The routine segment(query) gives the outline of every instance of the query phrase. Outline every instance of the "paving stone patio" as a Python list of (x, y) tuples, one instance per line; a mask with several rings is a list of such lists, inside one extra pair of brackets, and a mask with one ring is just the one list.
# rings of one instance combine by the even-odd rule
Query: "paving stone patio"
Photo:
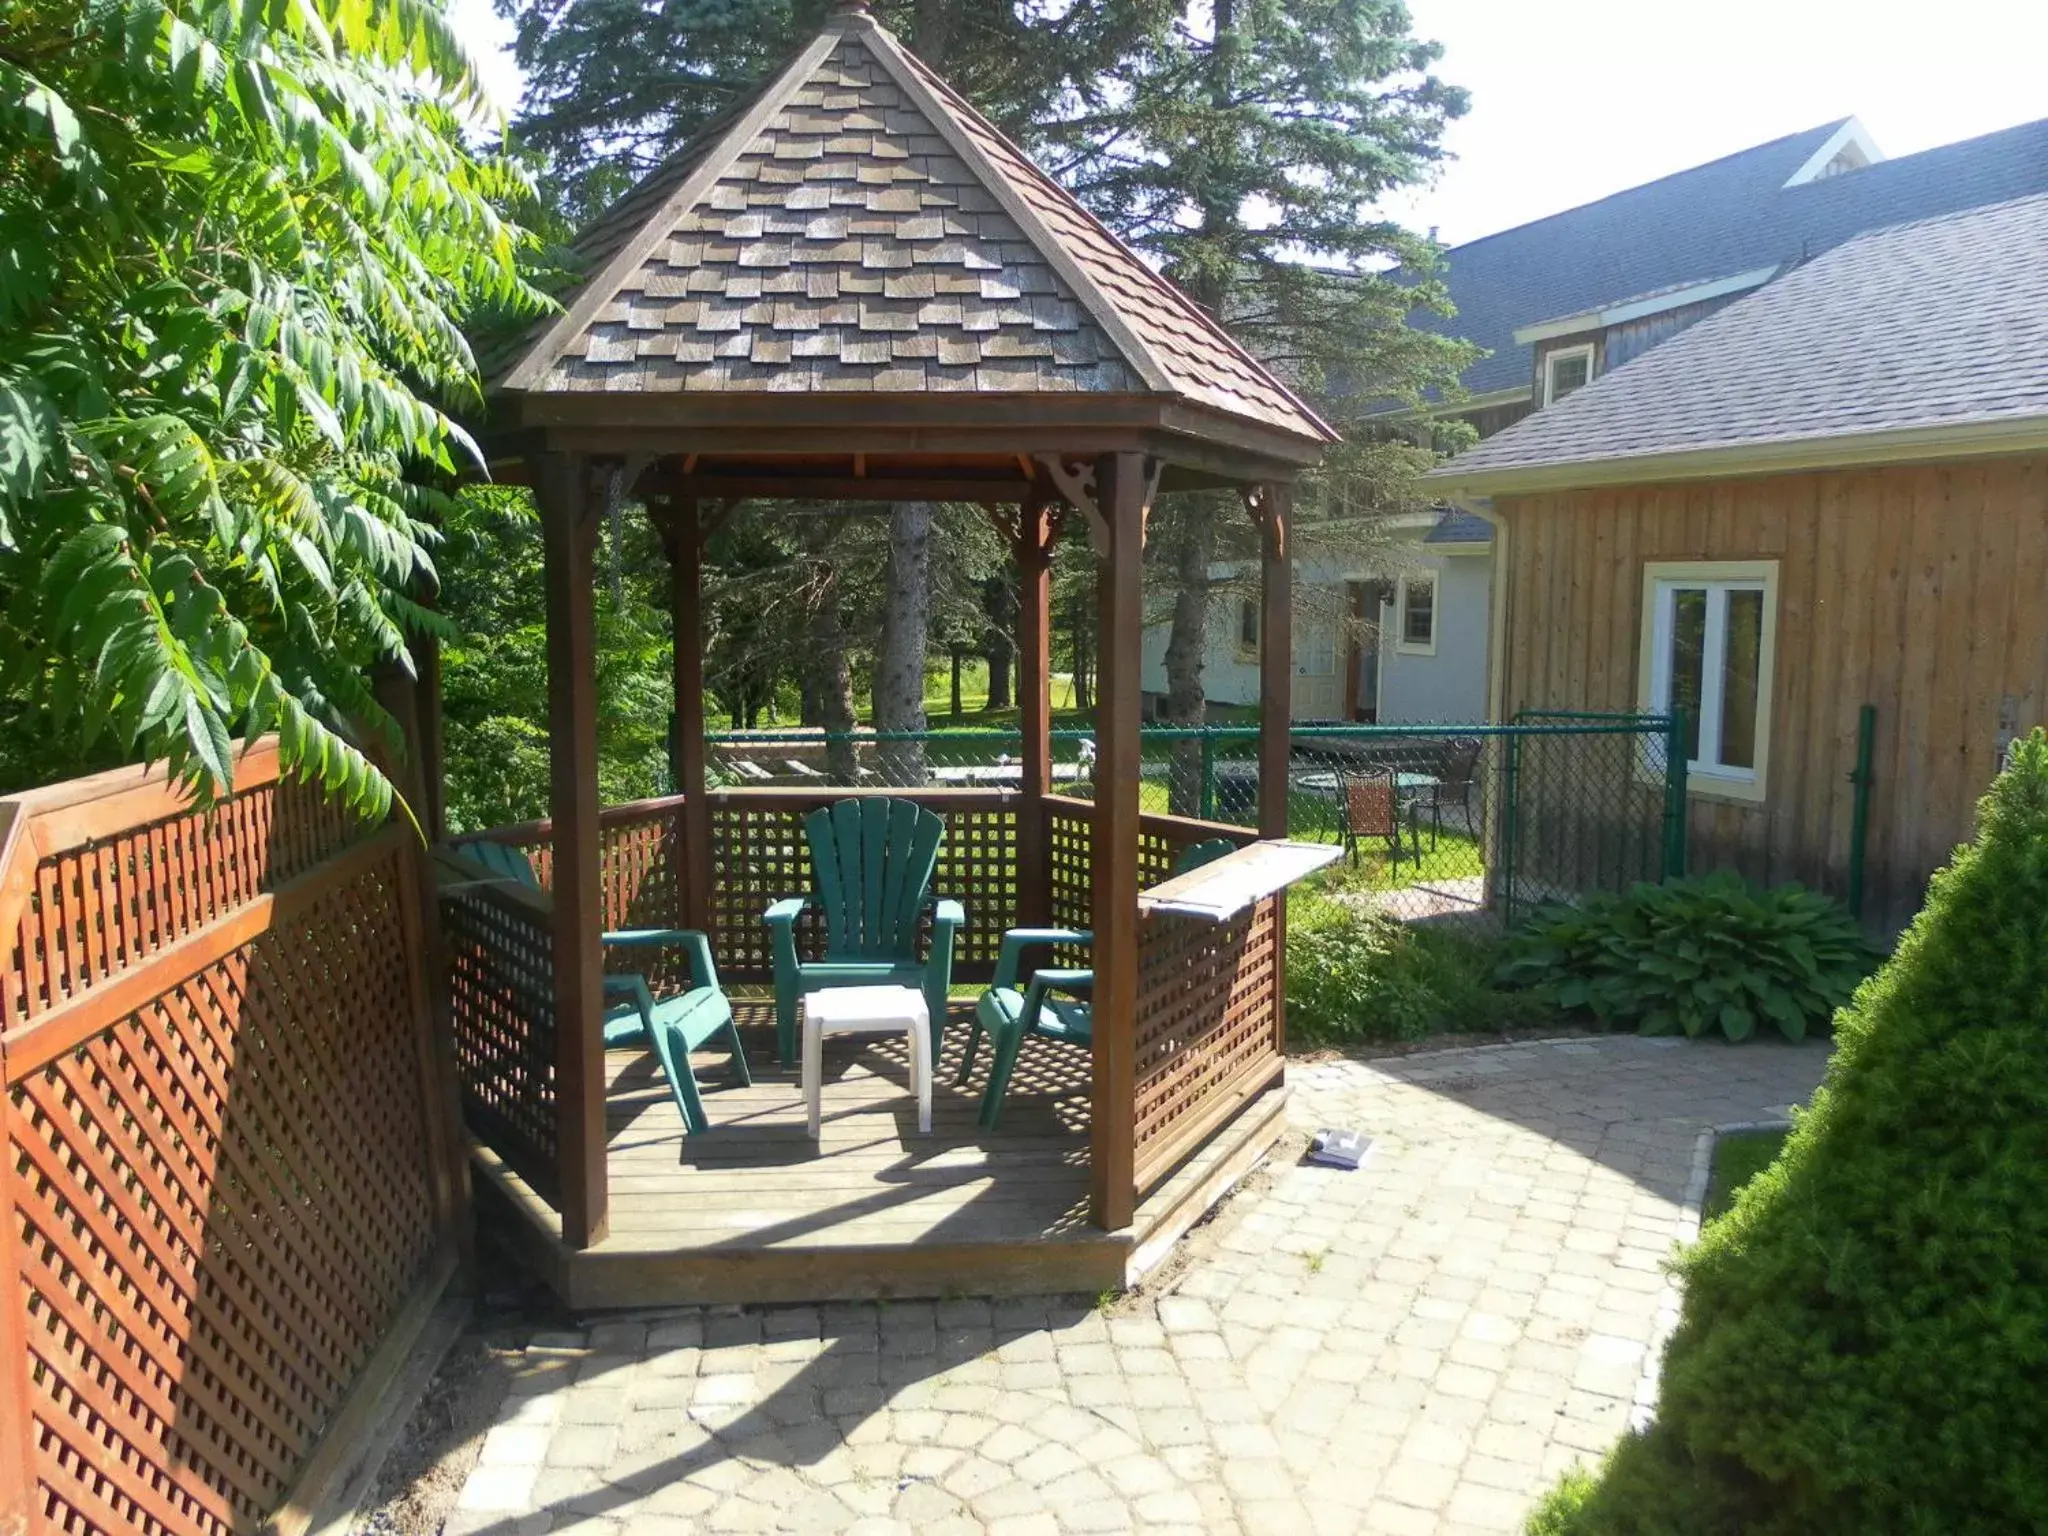
[(691, 1312), (615, 1321), (533, 1340), (447, 1536), (690, 1536), (697, 1532), (1062, 1536), (1066, 1533), (1456, 1533), (1516, 1531), (1537, 1493), (1574, 1461), (1596, 1458), (1622, 1431), (1643, 1370), (1701, 1128), (1766, 1116), (1809, 1095), (1824, 1071), (1825, 1047), (1753, 1042), (1740, 1047), (1620, 1038), (1445, 1051), (1387, 1061), (1295, 1065), (1295, 1124), (1360, 1126), (1379, 1140), (1367, 1169), (1353, 1174), (1289, 1163), (1234, 1200), (1180, 1273), (1106, 1314), (1087, 1299), (977, 1300)]

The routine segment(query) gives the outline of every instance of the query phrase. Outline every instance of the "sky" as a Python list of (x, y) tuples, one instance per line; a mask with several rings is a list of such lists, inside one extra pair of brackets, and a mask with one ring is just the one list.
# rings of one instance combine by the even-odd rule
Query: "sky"
[[(1432, 186), (1398, 197), (1386, 211), (1417, 229), (1436, 228), (1445, 244), (1459, 244), (1823, 122), (1857, 114), (1886, 156), (1896, 156), (2048, 116), (2048, 0), (1663, 0), (1408, 0), (1418, 34), (1445, 44), (1439, 73), (1472, 93), (1471, 111), (1446, 134), (1453, 158)], [(487, 80), (508, 108), (516, 102), (520, 74), (509, 57), (510, 25), (492, 14), (490, 0), (451, 0), (454, 23), (486, 66)]]

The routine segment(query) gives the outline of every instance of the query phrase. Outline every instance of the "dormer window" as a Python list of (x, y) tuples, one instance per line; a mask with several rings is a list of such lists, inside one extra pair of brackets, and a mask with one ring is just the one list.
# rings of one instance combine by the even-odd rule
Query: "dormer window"
[(1591, 342), (1574, 346), (1555, 349), (1545, 355), (1543, 371), (1543, 403), (1547, 406), (1555, 403), (1592, 381), (1595, 351)]

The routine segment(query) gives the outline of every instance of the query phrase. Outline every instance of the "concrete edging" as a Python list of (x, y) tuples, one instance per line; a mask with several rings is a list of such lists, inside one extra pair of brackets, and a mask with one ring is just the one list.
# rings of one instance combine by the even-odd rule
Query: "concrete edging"
[[(1723, 1135), (1793, 1129), (1790, 1113), (1772, 1118), (1719, 1124), (1703, 1129), (1696, 1139), (1691, 1173), (1673, 1234), (1676, 1247), (1690, 1246), (1700, 1235), (1704, 1202), (1711, 1179), (1714, 1150)], [(1652, 1423), (1665, 1349), (1679, 1321), (1683, 1290), (1675, 1274), (1667, 1270), (1658, 1310), (1629, 1415), (1629, 1429), (1640, 1432)]]

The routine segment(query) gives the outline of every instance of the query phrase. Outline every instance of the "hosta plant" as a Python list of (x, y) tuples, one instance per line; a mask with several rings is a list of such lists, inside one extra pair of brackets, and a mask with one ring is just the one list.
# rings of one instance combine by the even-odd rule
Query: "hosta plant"
[(1558, 1008), (1587, 1011), (1603, 1023), (1650, 1035), (1719, 1033), (1738, 1041), (1769, 1025), (1794, 1041), (1826, 1023), (1874, 967), (1878, 955), (1841, 905), (1793, 883), (1759, 891), (1732, 874), (1720, 873), (1592, 895), (1577, 905), (1550, 904), (1534, 912), (1510, 938), (1496, 976), (1504, 985), (1532, 988)]

